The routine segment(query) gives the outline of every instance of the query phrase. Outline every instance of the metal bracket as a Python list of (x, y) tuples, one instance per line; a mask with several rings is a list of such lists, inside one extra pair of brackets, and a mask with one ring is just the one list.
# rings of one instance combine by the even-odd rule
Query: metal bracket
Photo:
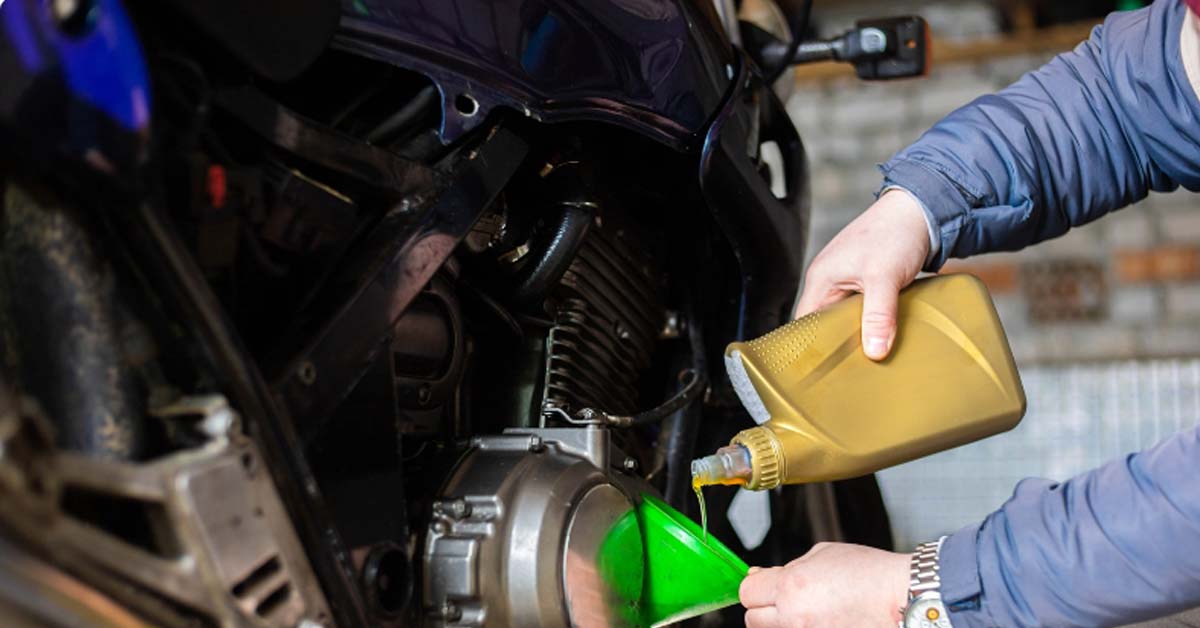
[(304, 435), (311, 437), (320, 423), (337, 407), (370, 366), (377, 353), (385, 348), (396, 322), (453, 251), (519, 167), (529, 146), (514, 133), (498, 127), (478, 146), (466, 152), (454, 182), (420, 218), (406, 223), (382, 243), (375, 261), (364, 272), (355, 293), (345, 300), (297, 355), (293, 356), (272, 385), (284, 402)]
[[(223, 396), (190, 397), (158, 410), (164, 417), (201, 416), (200, 426), (226, 429), (201, 447), (180, 451), (146, 463), (126, 463), (31, 446), (28, 418), (0, 411), (0, 480), (0, 500), (11, 506), (0, 511), (1, 526), (21, 537), (22, 545), (31, 547), (131, 608), (144, 611), (147, 605), (160, 608), (159, 595), (222, 626), (260, 625), (286, 627), (327, 625), (331, 618), (329, 608), (272, 481), (260, 463), (259, 451), (249, 440), (228, 438), (234, 416)], [(107, 527), (103, 517), (94, 516), (111, 506), (121, 513), (122, 530), (135, 519), (144, 523), (145, 534), (132, 537)], [(19, 451), (45, 464), (16, 466)], [(21, 482), (9, 481), (23, 470), (27, 469)], [(83, 499), (91, 508), (72, 507)]]

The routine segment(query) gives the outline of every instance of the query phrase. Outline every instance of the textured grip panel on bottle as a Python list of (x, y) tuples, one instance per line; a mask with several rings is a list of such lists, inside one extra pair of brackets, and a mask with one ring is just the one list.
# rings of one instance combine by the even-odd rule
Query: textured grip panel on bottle
[(780, 485), (783, 475), (783, 459), (778, 440), (770, 430), (764, 427), (755, 427), (740, 432), (732, 439), (731, 444), (743, 445), (750, 453), (750, 459), (752, 470), (752, 478), (747, 488), (753, 490), (766, 490)]
[(774, 375), (780, 373), (793, 363), (812, 343), (818, 332), (820, 312), (814, 312), (789, 323), (767, 334), (746, 343), (746, 348), (754, 353), (761, 365)]

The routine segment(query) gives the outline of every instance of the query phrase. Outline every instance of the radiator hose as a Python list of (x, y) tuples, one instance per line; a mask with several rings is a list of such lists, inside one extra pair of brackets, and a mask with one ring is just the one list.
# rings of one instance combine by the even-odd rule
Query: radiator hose
[(566, 272), (583, 242), (595, 216), (596, 204), (588, 201), (561, 202), (558, 206), (558, 216), (553, 229), (539, 237), (535, 236), (533, 249), (527, 254), (529, 258), (513, 278), (514, 286), (512, 294), (515, 301), (522, 305), (533, 305), (541, 302), (552, 287), (558, 283)]

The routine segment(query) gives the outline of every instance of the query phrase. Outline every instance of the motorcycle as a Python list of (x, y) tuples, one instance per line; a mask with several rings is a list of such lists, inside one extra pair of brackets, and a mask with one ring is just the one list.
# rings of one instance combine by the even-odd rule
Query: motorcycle
[[(546, 626), (622, 624), (610, 595), (578, 575), (594, 568), (603, 528), (627, 515), (647, 492), (695, 516), (688, 463), (750, 423), (719, 366), (723, 343), (760, 334), (788, 319), (800, 276), (809, 208), (804, 148), (781, 102), (789, 65), (823, 58), (852, 62), (863, 78), (894, 78), (924, 71), (924, 24), (917, 18), (869, 21), (834, 41), (801, 41), (809, 7), (785, 14), (767, 0), (376, 0), (208, 0), (7, 0), (0, 5), (0, 183), (4, 221), (0, 250), (0, 496), (0, 615), (6, 625), (223, 626)], [(873, 478), (771, 492), (768, 533), (755, 547), (743, 546), (726, 516), (734, 492), (711, 493), (711, 533), (755, 565), (783, 563), (820, 539), (890, 545), (886, 514)]]

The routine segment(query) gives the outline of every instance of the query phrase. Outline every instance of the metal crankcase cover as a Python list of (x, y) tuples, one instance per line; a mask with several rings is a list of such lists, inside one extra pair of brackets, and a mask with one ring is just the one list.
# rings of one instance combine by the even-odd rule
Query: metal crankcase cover
[(424, 603), (438, 626), (564, 627), (571, 626), (637, 626), (644, 573), (644, 548), (633, 500), (640, 490), (650, 491), (640, 480), (606, 469), (609, 450), (607, 431), (591, 427), (578, 429), (545, 429), (478, 439), (476, 449), (465, 458), (443, 490), (441, 499), (436, 503), (425, 546)]

